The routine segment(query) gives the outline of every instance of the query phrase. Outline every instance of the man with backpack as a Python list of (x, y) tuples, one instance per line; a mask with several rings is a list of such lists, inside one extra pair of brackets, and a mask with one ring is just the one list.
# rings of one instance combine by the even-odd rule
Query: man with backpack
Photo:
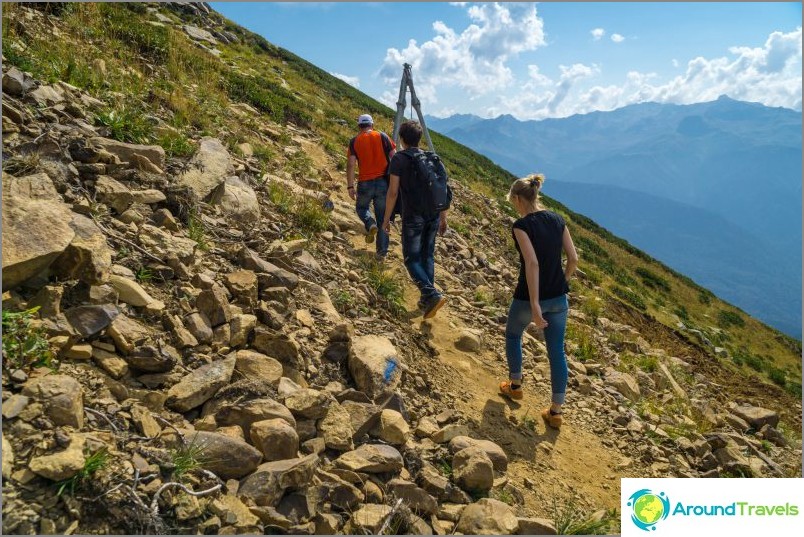
[[(402, 246), (405, 265), (411, 277), (420, 290), (421, 296), (418, 305), (425, 319), (432, 318), (446, 302), (446, 298), (434, 286), (434, 258), (436, 234), (444, 234), (447, 228), (446, 212), (451, 202), (452, 194), (447, 182), (446, 170), (439, 157), (432, 152), (423, 151), (418, 147), (422, 134), (421, 125), (415, 121), (407, 121), (400, 126), (399, 133), (403, 150), (394, 155), (389, 165), (390, 181), (385, 207), (394, 208), (398, 199), (401, 195), (402, 235)], [(384, 218), (382, 228), (387, 234), (390, 230), (391, 209)]]
[[(385, 133), (373, 130), (373, 120), (370, 115), (364, 114), (358, 117), (359, 134), (351, 139), (347, 152), (347, 183), (349, 196), (356, 201), (356, 212), (366, 228), (366, 243), (370, 244), (376, 240), (376, 256), (381, 262), (387, 254), (389, 243), (388, 234), (382, 229), (378, 228), (378, 222), (384, 221), (386, 210), (386, 197), (388, 189), (388, 165), (395, 152), (395, 144)], [(359, 168), (357, 187), (355, 187), (355, 163)], [(371, 216), (370, 207), (373, 203), (375, 219)]]

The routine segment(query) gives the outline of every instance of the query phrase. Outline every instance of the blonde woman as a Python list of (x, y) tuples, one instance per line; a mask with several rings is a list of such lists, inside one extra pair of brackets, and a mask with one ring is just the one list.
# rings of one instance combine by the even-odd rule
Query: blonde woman
[[(509, 369), (509, 380), (500, 384), (500, 394), (515, 400), (523, 399), (522, 378), (522, 336), (526, 327), (532, 322), (539, 328), (543, 329), (551, 372), (552, 404), (542, 412), (543, 419), (550, 426), (557, 429), (562, 423), (562, 406), (565, 400), (568, 373), (564, 349), (564, 339), (568, 308), (568, 282), (577, 267), (578, 257), (569, 231), (561, 216), (544, 208), (539, 200), (539, 193), (545, 177), (540, 173), (516, 180), (509, 191), (508, 199), (521, 217), (512, 225), (512, 233), (520, 258), (519, 279), (508, 314), (506, 330), (506, 353)], [(567, 256), (566, 268), (562, 268), (562, 250)]]

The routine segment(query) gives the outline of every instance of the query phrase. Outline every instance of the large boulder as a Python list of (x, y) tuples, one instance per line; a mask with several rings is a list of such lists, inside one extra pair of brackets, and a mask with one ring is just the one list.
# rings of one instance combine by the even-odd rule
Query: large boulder
[(641, 394), (639, 385), (635, 379), (630, 374), (614, 370), (613, 368), (607, 368), (605, 375), (605, 379), (606, 383), (612, 386), (616, 390), (627, 398), (632, 401), (638, 400)]
[(251, 344), (253, 348), (263, 353), (276, 359), (282, 363), (298, 370), (304, 369), (303, 358), (300, 353), (300, 349), (299, 345), (293, 336), (276, 331), (264, 326), (257, 326), (254, 331), (254, 338)]
[(405, 444), (410, 435), (410, 428), (404, 418), (398, 411), (389, 409), (382, 410), (377, 424), (372, 433), (373, 435), (390, 444), (397, 445), (401, 445)]
[(413, 483), (405, 480), (397, 478), (392, 480), (387, 483), (387, 489), (394, 497), (403, 499), (406, 505), (419, 514), (434, 515), (438, 512), (438, 501), (424, 490)]
[(275, 506), (287, 491), (301, 490), (307, 487), (313, 476), (319, 461), (317, 455), (312, 454), (302, 458), (274, 461), (260, 465), (257, 470), (242, 481), (238, 490), (238, 496), (252, 501), (259, 506)]
[(264, 274), (268, 276), (265, 287), (273, 287), (278, 286), (285, 287), (291, 290), (295, 289), (299, 284), (299, 280), (298, 276), (271, 263), (259, 257), (255, 252), (244, 246), (238, 253), (238, 260), (242, 268), (256, 272), (254, 273)]
[(400, 470), (403, 466), (403, 461), (402, 456), (398, 450), (391, 446), (380, 444), (363, 444), (354, 450), (343, 454), (335, 461), (337, 467), (356, 472), (375, 473), (395, 472)]
[(253, 350), (243, 349), (236, 352), (236, 362), (235, 369), (246, 378), (252, 378), (276, 386), (283, 375), (283, 368), (281, 363), (275, 359)]
[(200, 200), (205, 199), (229, 177), (234, 174), (234, 167), (230, 156), (225, 146), (218, 139), (206, 137), (201, 140), (197, 151), (190, 161), (187, 171), (181, 174), (178, 179), (179, 185), (189, 187)]
[(78, 442), (79, 437), (74, 437), (67, 449), (57, 452), (32, 458), (28, 466), (32, 472), (38, 475), (54, 481), (60, 481), (71, 478), (80, 472), (84, 468), (85, 460), (83, 449), (85, 442), (82, 437)]
[(65, 375), (47, 375), (28, 381), (22, 390), (22, 394), (43, 405), (45, 413), (56, 426), (68, 425), (80, 430), (84, 423), (83, 395), (80, 383), (72, 377)]
[(229, 382), (233, 374), (236, 361), (234, 356), (230, 356), (225, 359), (202, 366), (187, 375), (177, 384), (172, 387), (168, 392), (165, 405), (174, 410), (181, 412), (186, 412), (202, 404), (212, 397), (217, 391)]
[(122, 354), (126, 355), (130, 354), (150, 336), (150, 329), (136, 320), (123, 314), (119, 314), (112, 322), (107, 332), (114, 342), (116, 347)]
[(75, 213), (69, 226), (75, 231), (75, 236), (67, 248), (55, 261), (52, 268), (56, 275), (63, 279), (78, 279), (90, 285), (95, 285), (104, 283), (108, 280), (112, 264), (112, 250), (108, 245), (104, 234), (91, 219)]
[(252, 228), (260, 219), (260, 208), (256, 193), (250, 186), (236, 177), (228, 177), (212, 194), (210, 202), (220, 207), (222, 212), (236, 222), (241, 228)]
[(455, 482), (465, 490), (472, 492), (484, 492), (490, 490), (493, 485), (494, 477), (493, 465), (490, 459), (483, 449), (476, 447), (468, 447), (456, 453), (453, 457), (452, 465)]
[(95, 186), (97, 199), (120, 214), (126, 211), (132, 204), (134, 200), (132, 193), (127, 187), (112, 177), (104, 175), (102, 175), (97, 178)]
[(294, 392), (285, 399), (284, 404), (295, 416), (308, 419), (316, 419), (323, 418), (327, 413), (327, 409), (333, 399), (331, 395), (327, 393), (307, 388), (303, 388)]
[(458, 436), (449, 441), (449, 449), (454, 454), (468, 447), (478, 447), (483, 450), (492, 462), (496, 472), (503, 473), (507, 470), (508, 460), (506, 453), (501, 447), (492, 441), (480, 439), (475, 439), (468, 436)]
[(214, 473), (223, 479), (238, 479), (247, 475), (257, 468), (262, 459), (262, 452), (238, 438), (214, 432), (179, 430), (184, 437), (185, 444), (183, 444), (174, 432), (164, 434), (163, 436), (168, 444), (175, 449), (187, 445), (197, 452), (196, 457), (202, 467)]
[(67, 248), (75, 236), (75, 232), (70, 224), (74, 216), (69, 206), (62, 201), (49, 177), (42, 173), (19, 178), (3, 172), (2, 181), (3, 192), (2, 199), (2, 288), (7, 290), (17, 286), (48, 268)]
[(148, 224), (143, 224), (138, 227), (138, 240), (143, 247), (163, 258), (168, 259), (173, 256), (177, 257), (181, 262), (191, 266), (194, 262), (197, 243), (192, 239), (173, 235), (167, 231), (161, 229)]
[(251, 424), (250, 433), (250, 438), (254, 445), (262, 452), (265, 461), (271, 461), (295, 458), (298, 454), (299, 444), (299, 436), (293, 427), (286, 421), (282, 419), (276, 418), (257, 422)]
[(243, 430), (247, 440), (250, 440), (250, 432), (252, 425), (256, 422), (277, 418), (285, 421), (293, 427), (296, 428), (296, 421), (291, 412), (285, 406), (270, 398), (261, 398), (224, 405), (215, 412), (216, 423), (221, 426), (239, 425)]
[(512, 535), (517, 533), (519, 526), (518, 520), (509, 506), (501, 501), (489, 498), (482, 498), (477, 502), (465, 507), (454, 531), (467, 535)]
[(210, 321), (212, 327), (216, 327), (231, 320), (231, 309), (225, 289), (219, 285), (215, 284), (208, 289), (204, 289), (196, 299), (196, 306), (199, 311), (205, 314)]
[(35, 80), (15, 67), (11, 67), (3, 76), (2, 81), (2, 91), (16, 97), (21, 97), (35, 86)]
[(394, 345), (385, 337), (374, 335), (367, 335), (353, 338), (348, 360), (349, 371), (359, 390), (365, 392), (371, 399), (394, 390), (399, 383), (401, 376), (401, 359)]
[(776, 427), (779, 421), (779, 416), (777, 412), (764, 408), (746, 405), (734, 408), (733, 413), (747, 422), (752, 427), (757, 430), (760, 430), (765, 424), (769, 424), (772, 427)]
[(137, 159), (133, 156), (136, 154), (146, 158), (153, 164), (163, 170), (165, 166), (165, 151), (161, 146), (155, 145), (130, 144), (111, 139), (99, 137), (90, 138), (90, 144), (97, 148), (102, 149), (118, 157), (121, 161), (130, 162)]

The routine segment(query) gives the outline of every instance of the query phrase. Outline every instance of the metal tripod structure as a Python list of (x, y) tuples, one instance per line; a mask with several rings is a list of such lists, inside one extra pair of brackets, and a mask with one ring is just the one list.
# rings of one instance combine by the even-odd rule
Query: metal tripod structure
[(424, 117), (421, 111), (420, 102), (415, 93), (411, 71), (411, 64), (404, 63), (403, 72), (400, 87), (399, 96), (397, 102), (397, 110), (394, 122), (393, 139), (397, 145), (399, 142), (399, 129), (404, 119), (404, 115), (406, 107), (406, 94), (409, 87), (411, 95), (411, 102), (412, 108), (416, 111), (420, 125), (421, 125), (425, 139), (431, 151), (435, 151), (430, 135), (425, 123)]

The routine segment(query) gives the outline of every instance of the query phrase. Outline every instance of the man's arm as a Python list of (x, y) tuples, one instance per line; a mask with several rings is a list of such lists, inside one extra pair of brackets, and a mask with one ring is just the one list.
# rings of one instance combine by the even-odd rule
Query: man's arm
[(386, 209), (384, 219), (381, 227), (386, 233), (390, 233), (390, 220), (391, 214), (398, 198), (400, 178), (398, 175), (391, 174), (390, 177), (389, 185), (386, 197)]
[(356, 156), (352, 154), (348, 155), (347, 168), (347, 186), (349, 195), (354, 201), (356, 198), (355, 177), (355, 165), (357, 161)]

